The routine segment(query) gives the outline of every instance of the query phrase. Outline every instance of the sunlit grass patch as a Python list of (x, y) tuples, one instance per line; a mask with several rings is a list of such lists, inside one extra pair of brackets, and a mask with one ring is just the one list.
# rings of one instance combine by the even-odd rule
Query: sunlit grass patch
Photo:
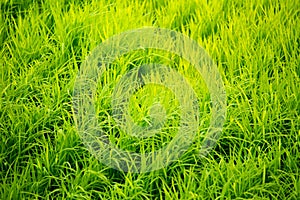
[[(85, 2), (72, 0), (46, 1), (5, 0), (0, 3), (0, 163), (0, 199), (36, 199), (40, 198), (77, 199), (262, 199), (299, 199), (300, 121), (299, 90), (300, 86), (299, 37), (299, 1), (284, 0), (272, 1), (235, 1), (231, 0), (215, 1), (143, 1), (135, 0), (99, 1), (93, 0)], [(168, 28), (184, 33), (199, 43), (211, 56), (217, 65), (225, 84), (227, 96), (227, 117), (223, 133), (214, 150), (205, 158), (199, 157), (202, 137), (206, 132), (210, 117), (210, 96), (200, 76), (188, 62), (168, 53), (160, 51), (136, 51), (122, 57), (106, 69), (103, 77), (98, 83), (96, 111), (99, 123), (110, 137), (110, 141), (119, 147), (134, 151), (150, 151), (166, 144), (173, 138), (176, 131), (170, 133), (170, 125), (178, 126), (180, 117), (178, 112), (179, 104), (171, 91), (167, 88), (154, 84), (143, 87), (130, 97), (129, 110), (134, 122), (147, 128), (155, 118), (155, 114), (167, 116), (163, 128), (169, 131), (150, 138), (138, 139), (127, 134), (118, 127), (110, 116), (113, 112), (111, 106), (113, 90), (124, 74), (144, 63), (158, 62), (169, 66), (185, 77), (189, 85), (193, 88), (198, 99), (200, 128), (192, 145), (184, 155), (171, 165), (158, 171), (142, 174), (125, 173), (114, 170), (99, 162), (86, 148), (77, 133), (73, 116), (72, 95), (74, 83), (77, 73), (86, 57), (96, 46), (113, 35), (144, 26), (154, 26)]]

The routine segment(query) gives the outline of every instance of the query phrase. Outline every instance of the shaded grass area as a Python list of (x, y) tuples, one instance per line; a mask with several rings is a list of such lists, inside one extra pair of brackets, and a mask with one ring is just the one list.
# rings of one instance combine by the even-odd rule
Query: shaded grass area
[[(81, 199), (270, 199), (299, 199), (300, 187), (300, 115), (299, 94), (300, 82), (299, 36), (300, 24), (300, 3), (296, 1), (239, 1), (227, 0), (206, 2), (201, 0), (187, 1), (145, 1), (134, 0), (100, 1), (92, 0), (85, 2), (73, 0), (43, 1), (5, 0), (0, 2), (0, 96), (0, 199), (34, 199), (38, 198)], [(205, 158), (200, 158), (197, 153), (202, 143), (196, 140), (186, 154), (171, 165), (161, 170), (145, 174), (135, 174), (119, 172), (102, 164), (87, 151), (77, 134), (72, 112), (72, 89), (79, 67), (88, 54), (100, 43), (114, 34), (144, 26), (154, 26), (168, 28), (182, 32), (195, 40), (206, 49), (216, 63), (224, 81), (228, 98), (227, 118), (223, 133), (215, 149)]]

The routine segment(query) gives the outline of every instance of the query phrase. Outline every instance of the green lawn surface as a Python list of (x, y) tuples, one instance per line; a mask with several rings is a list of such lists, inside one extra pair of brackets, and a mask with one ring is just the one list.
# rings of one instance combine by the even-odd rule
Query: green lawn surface
[[(159, 199), (300, 199), (300, 1), (294, 0), (172, 0), (168, 1), (158, 0), (90, 0), (86, 1), (72, 0), (0, 0), (0, 7), (0, 199)], [(201, 135), (206, 133), (209, 114), (209, 94), (205, 94), (205, 86), (198, 84), (201, 79), (184, 60), (178, 60), (176, 69), (189, 80), (199, 98), (199, 107), (201, 111), (206, 110), (208, 114), (202, 116), (203, 126), (187, 152), (171, 165), (156, 171), (145, 173), (135, 173), (118, 171), (100, 162), (87, 150), (78, 133), (75, 125), (72, 101), (74, 83), (79, 69), (82, 63), (94, 48), (113, 35), (146, 26), (161, 27), (181, 32), (199, 43), (208, 53), (216, 64), (224, 82), (227, 96), (227, 115), (222, 134), (214, 149), (205, 157), (200, 157), (198, 151), (201, 146)], [(141, 125), (151, 105), (156, 100), (151, 97), (165, 94), (165, 98), (158, 99), (162, 106), (168, 106), (173, 93), (159, 86), (155, 91), (149, 86), (138, 92), (131, 100), (130, 109)], [(135, 52), (131, 55), (122, 57), (104, 78), (109, 87), (104, 90), (99, 90), (99, 98), (110, 94), (117, 81), (116, 77), (125, 73), (130, 59), (134, 59), (136, 64), (146, 62), (142, 52)], [(115, 130), (111, 134), (111, 140), (121, 148), (136, 151), (136, 145), (159, 147), (172, 139), (173, 135), (160, 137), (144, 142), (133, 140)], [(104, 99), (97, 107), (100, 120), (109, 131), (111, 119), (103, 113), (110, 113), (108, 101)], [(165, 110), (170, 113), (175, 112), (178, 101)], [(172, 125), (179, 123), (175, 118), (167, 122)], [(139, 112), (139, 99), (144, 103)], [(149, 92), (150, 98), (142, 100)], [(163, 58), (171, 58), (171, 54)]]

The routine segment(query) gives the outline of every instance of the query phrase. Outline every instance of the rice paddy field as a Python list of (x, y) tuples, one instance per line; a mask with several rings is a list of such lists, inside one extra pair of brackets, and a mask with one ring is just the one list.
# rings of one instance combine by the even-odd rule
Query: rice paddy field
[[(85, 1), (73, 0), (0, 0), (0, 200), (17, 199), (184, 199), (300, 199), (300, 22), (300, 1), (294, 0), (149, 0), (89, 0)], [(169, 127), (179, 127), (178, 101), (169, 89), (151, 84), (138, 91), (130, 98), (129, 109), (133, 119), (139, 126), (147, 126), (147, 122), (164, 112), (168, 116), (163, 130), (167, 130), (162, 134), (148, 138), (136, 138), (128, 135), (113, 123), (110, 97), (121, 78), (127, 71), (145, 63), (156, 62), (168, 65), (186, 78), (197, 96), (201, 124), (192, 143), (184, 154), (169, 165), (157, 170), (141, 173), (117, 170), (101, 162), (87, 149), (78, 132), (74, 115), (73, 93), (77, 75), (87, 57), (100, 44), (114, 35), (144, 27), (158, 27), (173, 30), (188, 36), (205, 49), (215, 63), (222, 78), (226, 92), (226, 118), (221, 135), (214, 148), (204, 157), (199, 154), (203, 138), (208, 129), (211, 109), (210, 95), (201, 77), (187, 61), (167, 52), (157, 50), (137, 51), (122, 56), (107, 69), (99, 81), (95, 106), (99, 124), (115, 145), (119, 148), (135, 152), (150, 152), (163, 146), (171, 141), (177, 131)], [(159, 106), (151, 106), (156, 102), (160, 102)]]

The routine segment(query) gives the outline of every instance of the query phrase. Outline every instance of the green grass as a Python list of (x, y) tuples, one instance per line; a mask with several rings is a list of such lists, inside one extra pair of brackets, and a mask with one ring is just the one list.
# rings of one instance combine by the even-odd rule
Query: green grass
[[(0, 199), (198, 199), (300, 199), (300, 91), (300, 1), (284, 0), (239, 1), (229, 0), (158, 1), (126, 0), (89, 1), (63, 0), (51, 1), (1, 0), (0, 5), (0, 116)], [(200, 133), (205, 133), (206, 117), (202, 118), (204, 128), (199, 130), (198, 136), (187, 152), (174, 163), (160, 170), (143, 174), (137, 174), (120, 172), (102, 164), (85, 148), (76, 130), (72, 108), (72, 95), (74, 82), (79, 68), (89, 53), (104, 40), (117, 33), (144, 26), (153, 26), (167, 28), (184, 33), (204, 47), (216, 63), (224, 81), (227, 95), (227, 116), (222, 135), (215, 148), (206, 158), (200, 158), (197, 151), (201, 148)], [(179, 60), (177, 70), (188, 78), (199, 97), (199, 108), (209, 116), (209, 100), (202, 86), (197, 85), (198, 76), (194, 74), (185, 61)], [(126, 68), (120, 68), (131, 63), (125, 58), (134, 58), (134, 53), (115, 63), (119, 68), (112, 68), (111, 73), (107, 75), (106, 83), (115, 84), (118, 76), (126, 73)], [(110, 127), (110, 119), (106, 117), (109, 113), (109, 103), (98, 106), (99, 117), (104, 126)], [(136, 120), (142, 123), (150, 105), (154, 100), (148, 97), (145, 105)], [(171, 137), (154, 138), (157, 142), (141, 143), (146, 146), (169, 141)], [(129, 148), (130, 139), (122, 141), (119, 136), (115, 141), (120, 147)], [(137, 112), (135, 105), (139, 101), (132, 99), (132, 113)], [(135, 95), (141, 99), (151, 87)], [(110, 88), (99, 92), (110, 96)], [(165, 105), (171, 95), (160, 101)], [(176, 101), (168, 110), (176, 110)], [(137, 56), (143, 57), (142, 53), (136, 52)], [(173, 55), (164, 55), (167, 59)], [(162, 92), (158, 88), (158, 97)]]

